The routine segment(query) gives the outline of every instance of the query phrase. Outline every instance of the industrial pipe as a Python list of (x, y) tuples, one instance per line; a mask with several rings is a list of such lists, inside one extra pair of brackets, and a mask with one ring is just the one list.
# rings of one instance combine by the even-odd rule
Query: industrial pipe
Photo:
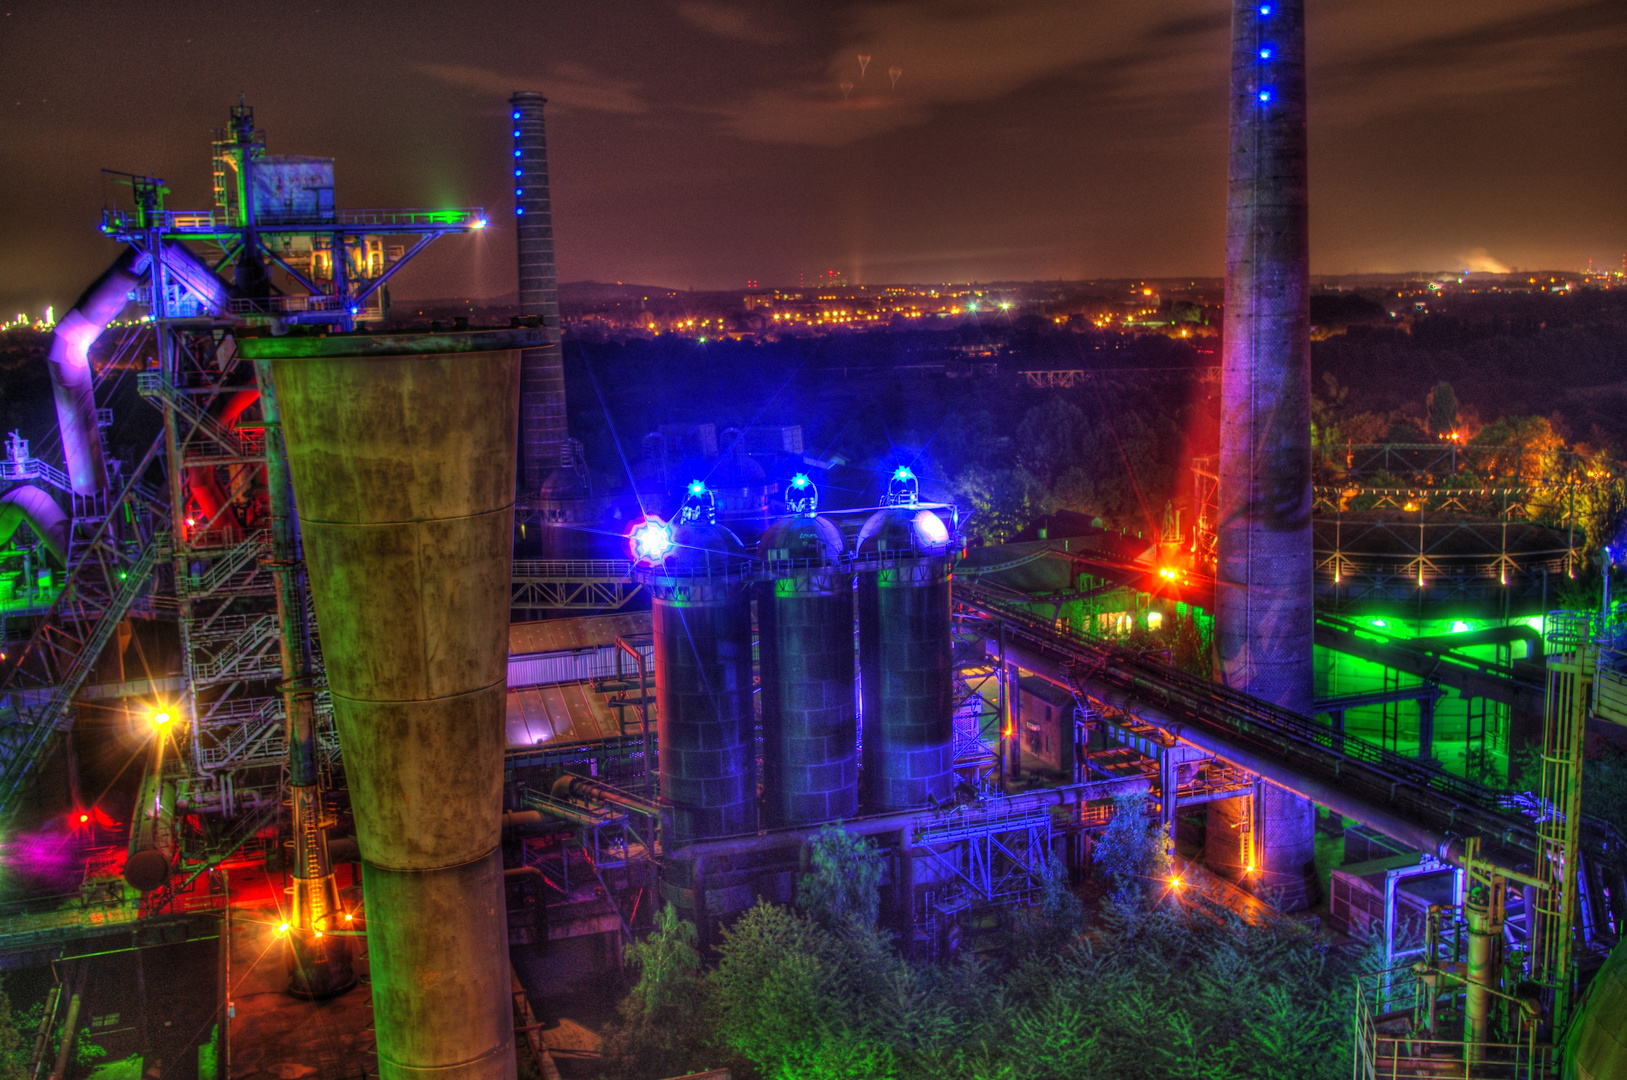
[[(280, 410), (269, 360), (254, 363), (264, 393), (242, 390), (227, 399), (220, 417), (228, 425), (258, 396), (265, 426), (265, 473), (271, 537), (270, 567), (276, 590), (276, 608), (282, 681), (279, 687), (284, 707), (293, 848), (290, 929), (284, 939), (289, 992), (301, 997), (328, 998), (350, 989), (355, 982), (349, 942), (335, 935), (335, 919), (340, 913), (337, 884), (328, 852), (316, 738), (314, 666), (305, 612), (303, 567), (298, 556), (298, 538)], [(203, 471), (212, 481), (212, 469)]]
[(243, 339), (239, 351), (250, 360), (271, 360), (296, 502), (363, 862), (380, 1080), (512, 1080), (515, 1071), (500, 836), (520, 349), (540, 343), (538, 329), (518, 329), (425, 334), (298, 336)]
[(50, 1080), (64, 1080), (68, 1073), (69, 1063), (78, 1030), (78, 1021), (81, 1009), (87, 971), (81, 962), (76, 974), (76, 980), (65, 1016), (64, 1026), (55, 1063), (49, 1076)]
[(27, 524), (39, 538), (46, 550), (60, 563), (65, 565), (71, 521), (51, 495), (34, 485), (21, 485), (0, 496), (0, 546), (10, 540), (20, 525)]
[(96, 420), (95, 383), (88, 352), (110, 322), (119, 315), (151, 262), (147, 254), (133, 248), (125, 250), (84, 293), (56, 325), (47, 357), (65, 463), (75, 495), (92, 495), (104, 492), (108, 484), (99, 427)]
[[(47, 358), (65, 463), (75, 495), (91, 495), (106, 492), (108, 482), (100, 431), (96, 420), (95, 381), (89, 362), (90, 348), (128, 303), (129, 294), (150, 271), (152, 261), (148, 253), (132, 247), (123, 252), (84, 293), (56, 325)], [(228, 295), (225, 283), (201, 260), (182, 244), (163, 244), (162, 253), (165, 273), (217, 311), (223, 309)]]
[(565, 801), (572, 798), (612, 803), (648, 816), (658, 816), (661, 811), (657, 804), (593, 779), (565, 772), (554, 782), (550, 794), (555, 800)]
[[(174, 861), (174, 832), (176, 805), (176, 784), (162, 778), (162, 755), (156, 752), (143, 779), (131, 829), (127, 857), (123, 875), (128, 884), (142, 892), (149, 892), (164, 885), (171, 875)], [(161, 744), (165, 733), (159, 732), (153, 737)]]

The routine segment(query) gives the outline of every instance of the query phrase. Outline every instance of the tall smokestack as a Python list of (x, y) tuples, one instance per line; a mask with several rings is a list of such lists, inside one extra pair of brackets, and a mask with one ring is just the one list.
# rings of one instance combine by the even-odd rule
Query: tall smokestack
[[(1313, 631), (1306, 117), (1304, 0), (1233, 0), (1226, 302), (1224, 326), (1217, 585), (1216, 645), (1218, 675), (1226, 684), (1302, 714), (1313, 705)], [(1288, 911), (1310, 902), (1309, 868), (1314, 856), (1314, 807), (1309, 802), (1267, 783), (1257, 823), (1262, 843), (1259, 885), (1265, 894), (1278, 893)]]
[(245, 338), (240, 349), (250, 359), (271, 361), (295, 499), (362, 855), (373, 1000), (381, 1080), (513, 1080), (515, 1070), (500, 833), (508, 615), (511, 579), (519, 350), (539, 343), (537, 329), (436, 334)]
[(544, 121), (545, 98), (541, 93), (521, 91), (510, 97), (511, 111), (520, 315), (541, 317), (545, 325), (546, 344), (522, 352), (520, 398), (521, 419), (520, 476), (522, 499), (535, 499), (549, 473), (561, 465), (560, 445), (568, 437), (561, 347), (559, 341), (559, 314)]

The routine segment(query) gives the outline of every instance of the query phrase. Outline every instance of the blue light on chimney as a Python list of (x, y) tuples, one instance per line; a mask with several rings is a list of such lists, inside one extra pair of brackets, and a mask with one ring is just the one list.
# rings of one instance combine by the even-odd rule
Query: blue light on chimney
[(1263, 103), (1267, 103), (1271, 101), (1272, 97), (1272, 90), (1269, 88), (1264, 88), (1259, 91), (1259, 100)]

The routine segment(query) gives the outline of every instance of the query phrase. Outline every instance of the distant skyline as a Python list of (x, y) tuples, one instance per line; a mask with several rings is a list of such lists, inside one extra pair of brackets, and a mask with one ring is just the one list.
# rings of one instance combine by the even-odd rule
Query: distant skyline
[[(0, 6), (0, 163), (8, 182), (0, 223), (0, 317), (54, 303), (60, 312), (117, 254), (94, 230), (104, 196), (100, 168), (151, 171), (170, 182), (172, 207), (209, 207), (209, 134), (243, 92), (275, 152), (334, 156), (341, 207), (484, 205), (493, 224), (482, 236), (445, 238), (391, 284), (398, 297), (496, 297), (515, 289), (505, 99), (516, 88), (545, 92), (560, 280), (624, 281), (706, 289), (785, 285), (834, 267), (855, 283), (1215, 276), (1222, 272), (1228, 5), (1221, 0), (824, 0), (819, 3), (627, 0), (438, 4), (313, 0), (277, 6), (18, 2)], [(1617, 267), (1627, 249), (1627, 139), (1627, 6), (1615, 0), (1309, 0), (1313, 273)]]

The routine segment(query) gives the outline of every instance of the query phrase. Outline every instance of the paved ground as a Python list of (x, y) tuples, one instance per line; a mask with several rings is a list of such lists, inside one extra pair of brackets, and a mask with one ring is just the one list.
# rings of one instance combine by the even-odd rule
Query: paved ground
[(277, 933), (283, 897), (277, 879), (234, 878), (230, 981), (235, 1017), (231, 1022), (231, 1080), (349, 1080), (375, 1076), (377, 1071), (371, 1000), (364, 943), (353, 941), (358, 982), (351, 991), (326, 1001), (306, 1001), (287, 995), (282, 939)]

